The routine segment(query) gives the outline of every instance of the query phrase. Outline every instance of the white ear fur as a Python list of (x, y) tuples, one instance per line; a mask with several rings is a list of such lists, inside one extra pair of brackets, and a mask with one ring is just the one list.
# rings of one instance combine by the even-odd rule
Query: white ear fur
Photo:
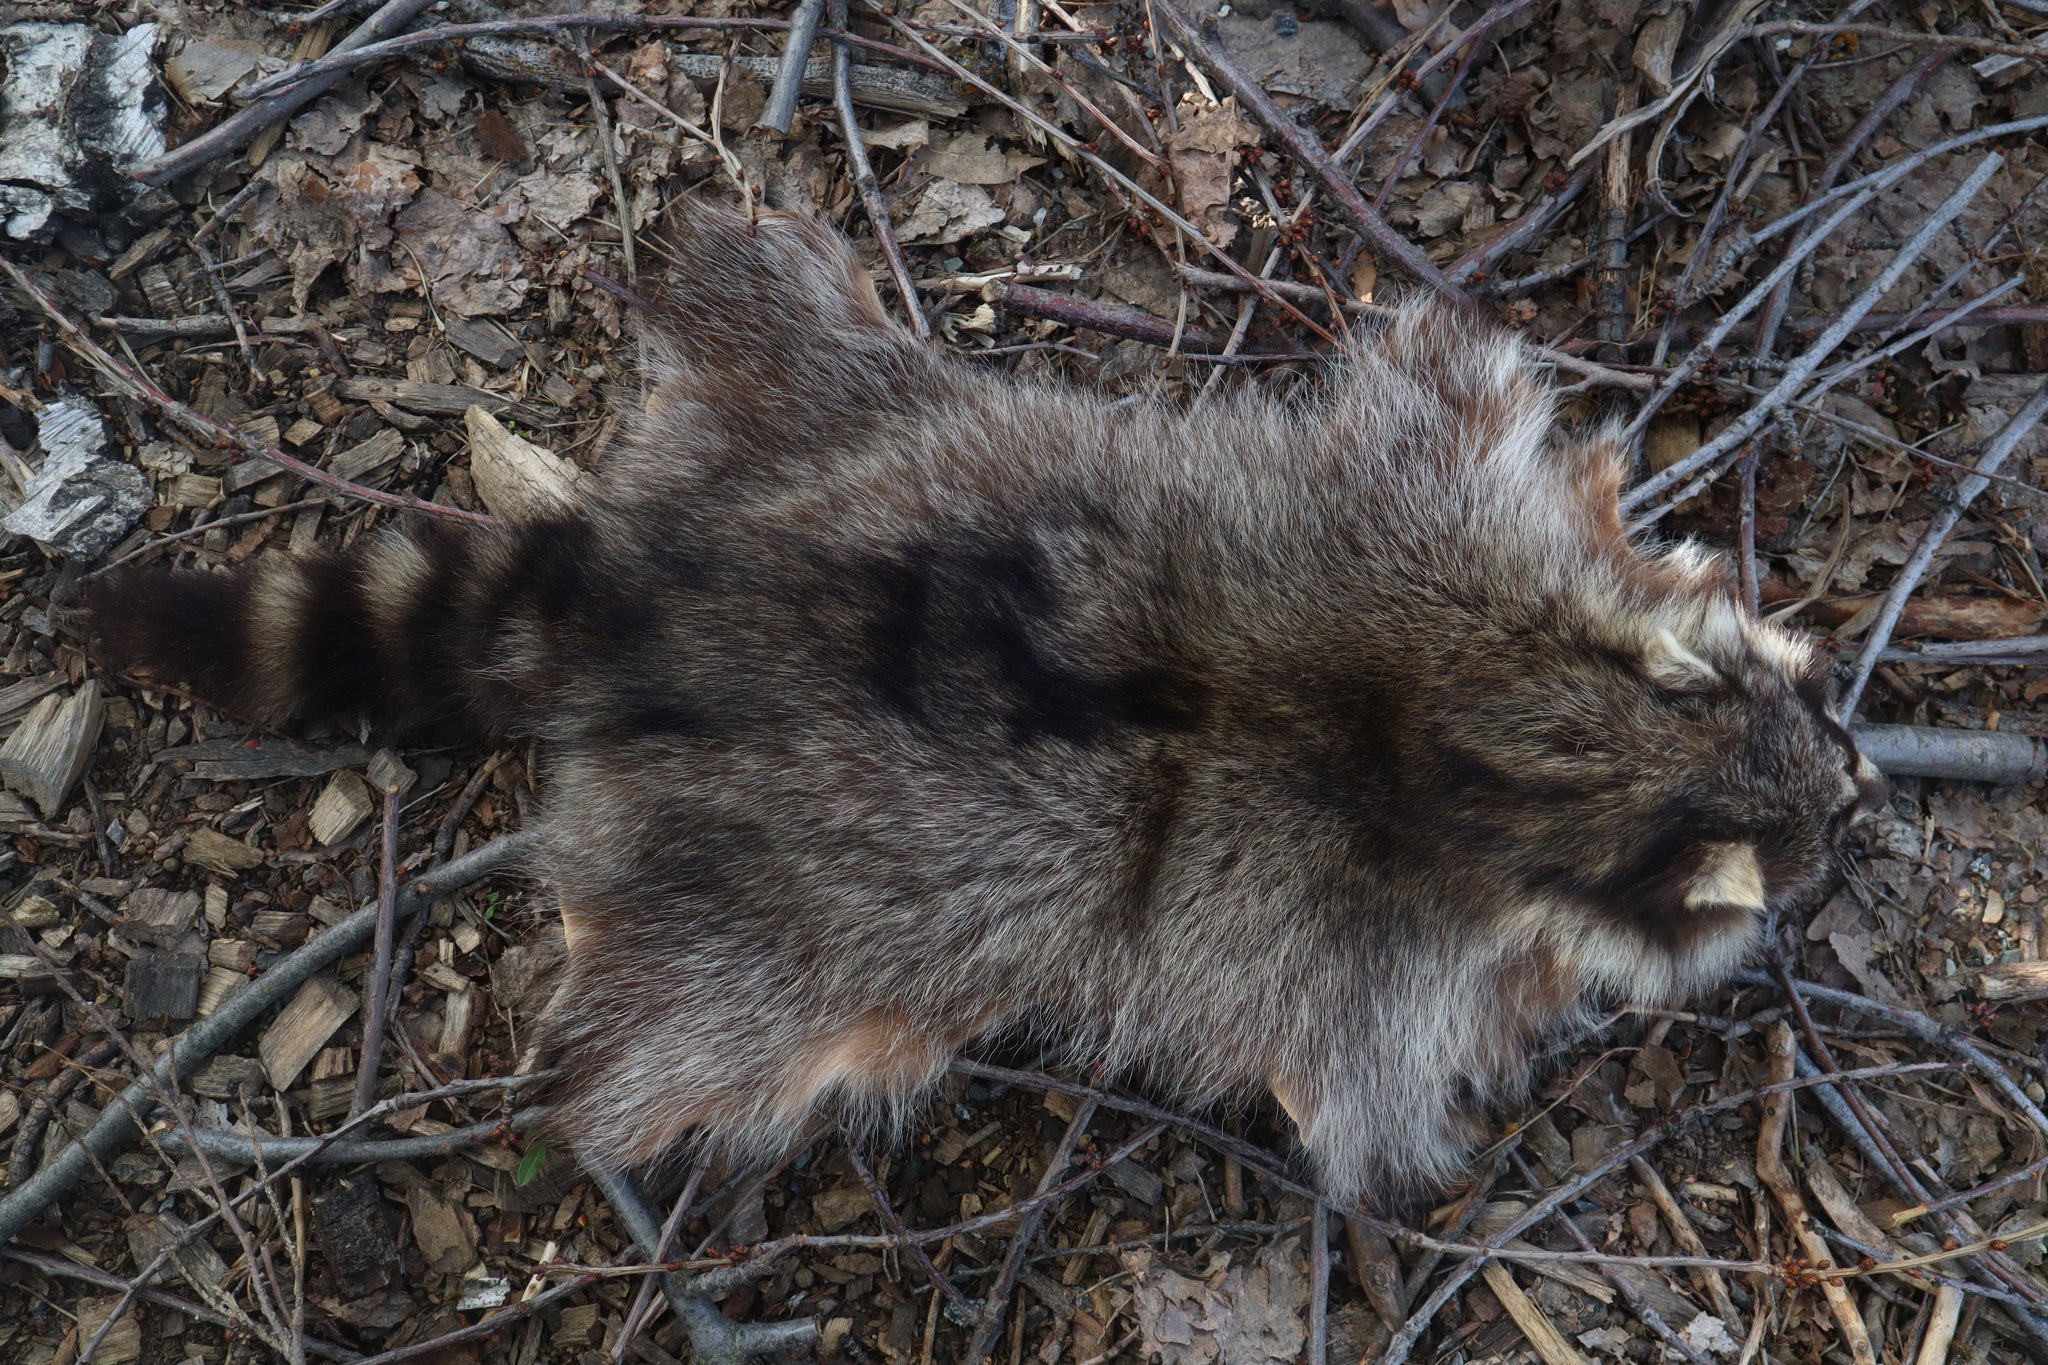
[(1700, 871), (1688, 886), (1684, 903), (1689, 910), (1709, 906), (1736, 906), (1760, 912), (1766, 909), (1762, 873), (1755, 846), (1745, 843), (1714, 843), (1706, 846), (1706, 854)]
[(1668, 627), (1659, 627), (1649, 638), (1643, 650), (1643, 657), (1649, 676), (1661, 686), (1681, 690), (1710, 687), (1722, 682), (1721, 675), (1714, 667), (1685, 646)]

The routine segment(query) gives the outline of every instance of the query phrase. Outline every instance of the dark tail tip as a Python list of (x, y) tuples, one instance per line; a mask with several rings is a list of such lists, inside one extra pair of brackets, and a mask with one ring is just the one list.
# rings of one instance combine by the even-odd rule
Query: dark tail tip
[(253, 675), (249, 636), (249, 583), (246, 575), (138, 568), (118, 569), (81, 585), (76, 598), (89, 653), (105, 667), (142, 682), (187, 691), (256, 719), (264, 709), (260, 681)]

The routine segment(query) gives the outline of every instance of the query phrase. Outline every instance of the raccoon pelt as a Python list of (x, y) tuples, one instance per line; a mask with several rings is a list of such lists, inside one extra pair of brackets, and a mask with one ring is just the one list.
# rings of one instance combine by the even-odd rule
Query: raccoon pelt
[(1705, 552), (1632, 545), (1617, 510), (1623, 463), (1611, 434), (1560, 431), (1550, 388), (1511, 335), (1422, 303), (1406, 308), (1330, 369), (1314, 398), (1286, 403), (1253, 394), (1182, 410), (1016, 380), (939, 357), (899, 331), (837, 237), (806, 218), (689, 209), (673, 234), (679, 264), (643, 322), (652, 366), (645, 409), (560, 512), (495, 530), (428, 523), (391, 528), (348, 555), (266, 556), (231, 573), (117, 573), (90, 600), (98, 660), (273, 724), (320, 715), (538, 737), (550, 762), (543, 873), (558, 894), (571, 952), (540, 1045), (565, 1074), (552, 1100), (564, 1135), (610, 1162), (644, 1162), (693, 1140), (755, 1155), (781, 1147), (820, 1105), (869, 1122), (903, 1117), (965, 1046), (1006, 1028), (1057, 1035), (1076, 1059), (1201, 1102), (1271, 1089), (1335, 1197), (1407, 1195), (1458, 1173), (1484, 1108), (1521, 1092), (1532, 1052), (1614, 1003), (1670, 1003), (1716, 984), (1750, 952), (1767, 911), (1826, 892), (1843, 824), (1884, 791), (1825, 704), (1825, 662), (1789, 631), (1744, 618)]

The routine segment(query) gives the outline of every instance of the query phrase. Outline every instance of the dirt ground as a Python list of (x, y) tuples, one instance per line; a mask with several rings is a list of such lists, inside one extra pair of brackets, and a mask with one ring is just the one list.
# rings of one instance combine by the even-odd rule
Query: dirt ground
[[(2022, 421), (1992, 481), (1959, 509), (1962, 474), (2048, 381), (2048, 128), (2048, 7), (2028, 0), (1847, 5), (1666, 0), (1187, 4), (1187, 34), (1152, 0), (935, 0), (830, 12), (788, 134), (761, 127), (794, 9), (744, 0), (624, 0), (584, 30), (512, 24), (553, 8), (460, 0), (399, 23), (484, 26), (352, 66), (285, 120), (180, 163), (260, 79), (331, 51), (371, 10), (130, 2), (17, 6), (0, 38), (14, 80), (60, 24), (117, 35), (160, 24), (136, 78), (175, 158), (160, 188), (104, 184), (42, 222), (0, 121), (0, 260), (0, 504), (23, 503), (83, 421), (103, 527), (0, 540), (0, 730), (74, 750), (0, 749), (0, 1214), (29, 1213), (0, 1255), (0, 1359), (50, 1365), (348, 1359), (511, 1362), (712, 1359), (705, 1342), (781, 1322), (798, 1356), (867, 1361), (1983, 1362), (2048, 1358), (2048, 1227), (2042, 787), (1897, 778), (1890, 809), (1854, 835), (1848, 888), (1809, 921), (1777, 925), (1772, 963), (1688, 1010), (1626, 1014), (1548, 1063), (1545, 1082), (1434, 1207), (1319, 1211), (1270, 1105), (1184, 1116), (1027, 1052), (960, 1067), (908, 1141), (861, 1151), (829, 1130), (776, 1167), (648, 1172), (641, 1216), (678, 1210), (669, 1267), (723, 1280), (713, 1326), (692, 1328), (653, 1286), (620, 1201), (527, 1132), (511, 1078), (563, 944), (547, 894), (512, 874), (472, 880), (421, 913), (406, 891), (386, 974), (366, 928), (390, 831), (401, 885), (515, 835), (548, 793), (546, 752), (370, 748), (339, 732), (268, 736), (196, 702), (103, 675), (66, 632), (62, 588), (117, 560), (209, 566), (351, 542), (424, 499), (431, 514), (511, 513), (603, 464), (608, 435), (636, 403), (639, 358), (624, 297), (663, 272), (662, 212), (683, 195), (801, 209), (843, 228), (895, 313), (967, 363), (1180, 404), (1240, 384), (1309, 389), (1346, 325), (1414, 289), (1456, 291), (1544, 347), (1574, 419), (1631, 424), (1645, 518), (1730, 551), (1759, 610), (1804, 624), (1868, 681), (1865, 720), (2048, 737), (2046, 439)], [(103, 1148), (58, 1197), (21, 1197), (172, 1040), (284, 971), (278, 1002), (177, 1074), (178, 1112)], [(858, 121), (885, 234), (849, 163), (841, 115)], [(1859, 1072), (1852, 1083), (1758, 1093), (1800, 1068)], [(367, 1106), (371, 1117), (278, 1176), (287, 1161)], [(317, 971), (292, 969), (325, 934), (348, 939)], [(827, 58), (850, 32), (849, 111)], [(365, 1046), (380, 993), (389, 1036)]]

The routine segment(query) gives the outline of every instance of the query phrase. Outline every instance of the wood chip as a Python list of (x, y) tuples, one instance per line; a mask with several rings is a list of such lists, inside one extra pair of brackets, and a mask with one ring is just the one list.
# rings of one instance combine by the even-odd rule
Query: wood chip
[(268, 1079), (261, 1063), (254, 1059), (240, 1056), (227, 1055), (215, 1057), (191, 1076), (189, 1083), (193, 1092), (207, 1098), (228, 1101), (257, 1100), (265, 1094)]
[(16, 721), (36, 702), (45, 696), (66, 686), (68, 682), (66, 675), (60, 672), (52, 671), (26, 678), (0, 689), (0, 721)]
[(358, 1298), (389, 1286), (401, 1273), (401, 1258), (391, 1220), (376, 1179), (363, 1173), (312, 1200), (311, 1218), (313, 1241), (325, 1269), (343, 1298)]
[(123, 1009), (132, 1021), (164, 1020), (182, 1022), (195, 1018), (206, 961), (199, 954), (152, 951), (130, 959), (125, 975)]
[[(408, 1203), (413, 1219), (413, 1235), (428, 1268), (442, 1275), (459, 1275), (476, 1260), (476, 1235), (474, 1225), (466, 1210), (443, 1197), (440, 1191), (421, 1180), (408, 1190)], [(597, 1304), (590, 1307), (594, 1315)]]
[(244, 974), (225, 967), (210, 966), (202, 983), (197, 1008), (197, 1017), (203, 1018), (209, 1015), (247, 980)]
[(263, 853), (245, 842), (235, 839), (209, 827), (201, 826), (191, 832), (184, 849), (185, 861), (230, 877), (261, 865), (264, 859)]
[(209, 882), (204, 894), (204, 915), (209, 925), (216, 930), (222, 929), (225, 925), (228, 908), (228, 896), (225, 886), (217, 882)]
[(174, 948), (196, 919), (201, 905), (201, 895), (196, 892), (182, 892), (152, 887), (142, 887), (130, 894), (121, 906), (126, 917), (118, 927), (118, 933), (124, 939), (166, 949)]
[(450, 990), (440, 1014), (440, 1054), (459, 1075), (463, 1071), (463, 1062), (469, 1061), (469, 1029), (475, 1026), (477, 1011), (477, 994), (466, 981), (461, 990)]
[(2005, 1003), (2036, 1000), (2048, 998), (2048, 960), (1995, 965), (1984, 968), (1977, 975), (1976, 990), (1985, 1000)]
[(259, 949), (257, 945), (246, 940), (236, 939), (216, 939), (208, 944), (208, 959), (212, 964), (245, 974), (255, 968), (258, 959)]
[(254, 740), (236, 739), (206, 741), (162, 750), (154, 756), (158, 763), (191, 762), (191, 777), (212, 781), (258, 780), (285, 777), (318, 776), (344, 768), (361, 767), (368, 761), (369, 751), (358, 745), (314, 745), (285, 739), (267, 738)]
[(220, 478), (188, 472), (179, 475), (172, 481), (165, 498), (170, 505), (189, 508), (208, 508), (222, 496), (223, 483)]
[(466, 385), (424, 383), (367, 376), (354, 376), (337, 380), (335, 391), (342, 399), (366, 402), (384, 402), (399, 408), (432, 416), (459, 416), (473, 406), (482, 406), (494, 413), (520, 411), (537, 420), (539, 415), (509, 396)]
[(280, 1091), (291, 1088), (305, 1067), (336, 1032), (360, 1008), (360, 996), (330, 973), (310, 977), (264, 1032), (258, 1051), (273, 1086)]
[(122, 1308), (122, 1316), (102, 1339), (94, 1358), (98, 1365), (125, 1365), (140, 1358), (143, 1346), (141, 1328), (132, 1302), (124, 1306), (118, 1295), (81, 1302), (77, 1307), (76, 1346), (80, 1348), (95, 1335), (117, 1308)]
[[(229, 1280), (230, 1270), (225, 1261), (204, 1237), (194, 1237), (170, 1253), (169, 1262), (171, 1271), (203, 1296), (209, 1296)], [(150, 1264), (160, 1255), (176, 1246), (187, 1231), (187, 1224), (170, 1214), (143, 1213), (127, 1220), (124, 1227), (130, 1249), (138, 1266)]]
[(405, 452), (405, 440), (399, 432), (386, 427), (366, 440), (334, 455), (327, 463), (328, 471), (350, 481), (359, 482), (397, 460)]
[(1572, 1347), (1536, 1304), (1519, 1286), (1506, 1266), (1496, 1260), (1487, 1263), (1482, 1272), (1487, 1284), (1545, 1365), (1588, 1365), (1584, 1357)]
[(573, 503), (575, 486), (583, 471), (548, 450), (513, 433), (482, 407), (472, 407), (464, 414), (470, 442), (471, 473), (478, 496), (493, 514), (510, 519), (530, 518)]
[(89, 680), (69, 697), (51, 693), (38, 702), (0, 749), (0, 781), (36, 805), (47, 820), (59, 814), (70, 791), (83, 774), (99, 738), (103, 721), (103, 706), (97, 680)]
[(377, 805), (365, 781), (354, 770), (342, 770), (334, 774), (315, 802), (308, 819), (308, 829), (322, 846), (331, 846), (349, 837), (373, 814)]

